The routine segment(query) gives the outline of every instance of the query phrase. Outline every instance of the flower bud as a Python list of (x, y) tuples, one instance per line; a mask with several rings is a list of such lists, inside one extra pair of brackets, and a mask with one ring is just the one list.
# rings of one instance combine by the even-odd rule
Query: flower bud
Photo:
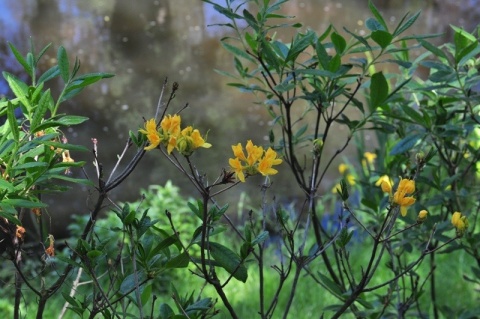
[(418, 215), (417, 218), (417, 222), (420, 223), (421, 223), (426, 219), (428, 214), (427, 210), (421, 210)]

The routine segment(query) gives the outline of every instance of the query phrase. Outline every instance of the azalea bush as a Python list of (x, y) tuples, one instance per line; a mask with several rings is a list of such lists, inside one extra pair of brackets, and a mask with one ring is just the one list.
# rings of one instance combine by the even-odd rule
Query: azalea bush
[[(430, 35), (407, 35), (420, 14), (405, 15), (392, 31), (372, 2), (368, 2), (372, 16), (365, 23), (370, 32), (364, 35), (330, 26), (319, 35), (280, 13), (281, 4), (287, 1), (226, 1), (222, 5), (204, 0), (229, 20), (221, 26), (230, 29), (231, 35), (221, 40), (224, 48), (232, 54), (236, 73), (219, 72), (233, 79), (229, 85), (256, 96), (272, 117), (268, 143), (231, 138), (231, 150), (221, 150), (226, 154), (216, 176), (207, 176), (194, 160), (200, 151), (204, 157), (214, 148), (205, 132), (184, 121), (180, 113), (188, 110), (173, 103), (180, 85), (164, 83), (155, 115), (146, 115), (141, 127), (132, 127), (128, 140), (108, 173), (98, 157), (98, 141), (93, 139), (90, 146), (96, 178), (73, 178), (69, 173), (87, 164), (74, 161), (75, 153), (89, 148), (70, 144), (63, 128), (83, 123), (87, 118), (59, 113), (61, 103), (96, 81), (112, 76), (102, 73), (78, 75), (80, 64), (77, 60), (71, 69), (65, 48), (58, 48), (57, 64), (37, 78), (37, 65), (48, 46), (37, 55), (32, 48), (24, 57), (12, 44), (10, 49), (31, 79), (27, 84), (7, 72), (3, 73), (15, 97), (0, 102), (0, 114), (6, 117), (0, 138), (0, 242), (3, 280), (10, 286), (13, 317), (18, 318), (34, 312), (36, 317), (169, 318), (251, 317), (284, 318), (294, 315), (338, 318), (423, 317), (478, 317), (480, 310), (465, 305), (475, 305), (475, 290), (480, 281), (480, 264), (478, 219), (479, 101), (479, 49), (478, 36), (453, 26), (454, 41), (438, 47), (429, 42)], [(128, 177), (146, 154), (167, 162), (193, 185), (196, 193), (186, 200), (171, 186), (148, 188), (135, 203), (115, 203), (109, 194)], [(53, 180), (87, 185), (96, 195), (87, 215), (77, 214), (69, 227), (72, 237), (60, 246), (50, 230), (42, 194), (65, 190)], [(253, 175), (264, 179), (258, 191), (248, 197), (258, 197), (261, 204), (240, 210), (238, 221), (232, 221), (229, 204), (219, 202), (218, 195), (236, 190), (239, 183), (250, 183)], [(460, 285), (448, 288), (473, 298), (458, 305), (451, 304), (442, 283), (452, 264), (438, 262), (460, 254), (468, 267), (464, 267)], [(289, 174), (302, 196), (297, 203), (288, 204), (270, 189), (278, 174)], [(240, 310), (239, 291), (252, 284), (256, 293), (248, 296), (248, 314)], [(35, 217), (37, 245), (28, 246), (25, 239), (35, 232), (24, 224), (27, 213)], [(53, 97), (46, 83), (58, 77), (66, 84), (59, 96)], [(307, 295), (321, 296), (307, 307), (297, 307)], [(429, 69), (428, 78), (422, 79), (414, 74), (419, 66)], [(378, 144), (365, 143), (365, 134), (374, 134)], [(284, 41), (284, 32), (295, 30), (292, 41)], [(349, 133), (339, 140), (337, 132), (340, 128)], [(413, 59), (411, 50), (422, 50), (422, 54)], [(16, 274), (7, 278), (4, 271)]]

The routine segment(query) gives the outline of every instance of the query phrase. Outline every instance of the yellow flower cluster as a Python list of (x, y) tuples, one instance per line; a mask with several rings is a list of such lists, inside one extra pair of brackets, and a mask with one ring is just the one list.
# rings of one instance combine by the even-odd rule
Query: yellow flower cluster
[(181, 117), (178, 115), (166, 115), (163, 119), (158, 129), (154, 118), (146, 121), (144, 129), (138, 131), (146, 136), (150, 144), (144, 150), (151, 150), (156, 148), (162, 143), (167, 149), (168, 155), (176, 148), (183, 156), (190, 156), (198, 147), (210, 148), (211, 144), (206, 142), (197, 129), (194, 129), (191, 125), (181, 130)]
[(463, 236), (464, 233), (467, 228), (468, 228), (469, 224), (466, 216), (462, 215), (463, 214), (459, 212), (455, 212), (452, 216), (451, 222), (452, 224), (455, 228), (458, 236)]
[(279, 172), (271, 166), (278, 165), (282, 163), (282, 160), (278, 158), (277, 153), (271, 148), (269, 148), (265, 151), (263, 147), (254, 145), (251, 140), (248, 140), (245, 148), (247, 152), (246, 157), (243, 148), (241, 144), (233, 145), (232, 149), (235, 157), (228, 160), (231, 168), (235, 174), (237, 179), (245, 183), (245, 175), (254, 175), (259, 173), (265, 176), (273, 175)]
[(392, 194), (392, 190), (393, 186), (392, 180), (386, 175), (379, 178), (375, 185), (381, 187), (383, 191), (389, 194), (391, 199), (392, 203), (400, 206), (400, 211), (402, 216), (406, 216), (407, 211), (408, 207), (414, 204), (416, 200), (413, 196), (406, 196), (415, 193), (415, 180), (405, 179), (401, 178), (396, 190), (394, 194)]

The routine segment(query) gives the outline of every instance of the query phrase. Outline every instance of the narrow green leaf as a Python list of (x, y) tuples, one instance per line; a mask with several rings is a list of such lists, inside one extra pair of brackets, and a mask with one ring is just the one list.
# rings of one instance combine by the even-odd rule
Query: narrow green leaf
[(81, 124), (89, 119), (88, 117), (71, 115), (66, 115), (68, 116), (63, 116), (56, 120), (56, 122), (60, 123), (60, 125), (68, 126)]
[[(411, 27), (415, 22), (418, 18), (420, 14), (420, 11), (419, 11), (411, 17), (403, 24), (400, 23), (397, 28), (393, 33), (393, 37), (395, 37), (399, 35)], [(408, 13), (407, 13), (401, 21), (403, 21), (408, 15)]]
[(14, 207), (35, 208), (40, 207), (47, 207), (47, 205), (41, 202), (37, 202), (25, 199), (13, 199), (7, 198), (9, 199), (3, 199), (1, 204), (5, 204), (10, 205)]
[(414, 123), (421, 124), (419, 125), (425, 126), (424, 117), (412, 107), (409, 105), (405, 104), (401, 104), (401, 106), (404, 112), (412, 119)]
[[(35, 64), (39, 63), (38, 62), (43, 56), (50, 47), (51, 47), (52, 43), (50, 43), (46, 45), (39, 53), (35, 58)], [(33, 54), (33, 51), (32, 52)]]
[(27, 109), (30, 113), (31, 107), (31, 106), (30, 102), (27, 97), (28, 95), (28, 85), (13, 75), (9, 73), (4, 71), (3, 75), (12, 91), (15, 95), (20, 101)]
[(304, 51), (307, 47), (309, 47), (312, 42), (314, 39), (315, 34), (312, 32), (308, 32), (308, 33), (304, 35), (298, 34), (297, 35), (291, 46), (286, 59), (285, 58), (286, 62), (293, 61), (295, 61), (300, 53)]
[(325, 275), (319, 272), (317, 272), (318, 275), (320, 280), (331, 293), (342, 300), (344, 299), (342, 296), (342, 291), (340, 287), (335, 282)]
[(11, 152), (11, 151), (14, 147), (15, 141), (11, 139), (8, 139), (1, 145), (0, 150), (0, 158), (4, 157), (6, 153)]
[(263, 231), (250, 243), (253, 245), (260, 244), (264, 242), (269, 236), (269, 232), (267, 231)]
[(228, 8), (222, 7), (220, 5), (212, 3), (213, 4), (213, 8), (222, 15), (232, 20), (236, 19), (240, 19), (242, 20), (245, 18), (240, 15), (236, 13), (235, 14), (232, 10)]
[(249, 55), (244, 51), (241, 49), (223, 41), (222, 40), (222, 45), (226, 50), (230, 52), (235, 56), (237, 56), (245, 59), (253, 63), (256, 61)]
[[(136, 288), (135, 275), (136, 274), (131, 274), (126, 277), (125, 277), (120, 286), (119, 292), (123, 295), (125, 295), (131, 292)], [(138, 283), (140, 283), (146, 279), (146, 275), (142, 272), (138, 271), (137, 274), (137, 279)]]
[(188, 266), (190, 259), (189, 261), (189, 256), (187, 252), (184, 252), (174, 257), (167, 262), (165, 266), (167, 268), (184, 268)]
[(57, 58), (60, 74), (64, 82), (66, 83), (69, 81), (70, 77), (69, 62), (66, 50), (63, 46), (58, 47)]
[(320, 63), (320, 64), (324, 70), (328, 70), (329, 68), (329, 62), (331, 58), (328, 54), (323, 44), (318, 40), (316, 46), (316, 51), (317, 57)]
[(414, 134), (409, 136), (408, 136), (399, 141), (392, 149), (390, 152), (390, 156), (391, 154), (392, 156), (402, 154), (408, 151), (414, 147), (420, 139), (422, 139), (424, 135), (422, 134)]
[(22, 66), (29, 76), (31, 77), (32, 73), (32, 69), (22, 55), (12, 43), (8, 42), (7, 42), (9, 46), (10, 49), (14, 55), (16, 59)]
[(15, 114), (15, 109), (13, 105), (9, 101), (7, 108), (7, 117), (10, 128), (10, 130), (13, 136), (13, 139), (17, 142), (19, 141), (19, 137), (20, 131)]
[(369, 0), (368, 5), (368, 6), (370, 10), (374, 16), (376, 18), (383, 28), (384, 31), (388, 31), (388, 28), (386, 23), (382, 16), (378, 10), (373, 3), (373, 1), (371, 0)]
[(48, 81), (60, 75), (60, 70), (58, 65), (55, 65), (42, 74), (38, 80), (38, 83), (43, 83)]
[(53, 104), (53, 101), (50, 94), (50, 89), (46, 90), (48, 91), (43, 92), (43, 93), (39, 101), (37, 106), (34, 109), (33, 115), (31, 121), (31, 130), (34, 131), (36, 127), (40, 124), (42, 119), (46, 117), (46, 113), (48, 109), (49, 105)]
[(211, 254), (215, 261), (235, 278), (240, 281), (246, 282), (248, 275), (246, 267), (242, 264), (239, 256), (234, 252), (228, 248), (218, 243), (210, 242), (209, 245)]
[(344, 26), (344, 30), (351, 35), (357, 40), (363, 44), (367, 48), (370, 50), (371, 50), (371, 48), (367, 41), (364, 37), (358, 35), (350, 31), (346, 28)]
[(62, 295), (64, 298), (70, 305), (78, 307), (81, 307), (81, 303), (77, 301), (74, 297), (72, 297), (66, 293), (64, 292), (62, 292)]
[(45, 162), (40, 162), (32, 161), (34, 162), (29, 162), (24, 164), (16, 165), (16, 166), (11, 169), (13, 170), (21, 170), (33, 168), (40, 167), (47, 167), (49, 164)]
[(257, 32), (259, 29), (258, 23), (255, 18), (248, 10), (244, 9), (243, 11), (243, 15), (245, 19), (249, 25), (251, 27)]

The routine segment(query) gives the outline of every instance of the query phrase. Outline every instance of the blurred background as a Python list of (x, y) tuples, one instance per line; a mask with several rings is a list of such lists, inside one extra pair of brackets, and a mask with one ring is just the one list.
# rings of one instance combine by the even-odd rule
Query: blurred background
[[(220, 45), (220, 39), (229, 35), (230, 29), (208, 26), (225, 21), (210, 5), (198, 0), (101, 0), (0, 0), (0, 68), (27, 80), (8, 49), (7, 41), (12, 42), (25, 55), (32, 38), (38, 51), (49, 43), (53, 43), (41, 68), (43, 72), (56, 62), (56, 49), (62, 44), (66, 49), (72, 62), (77, 55), (81, 62), (80, 73), (97, 72), (115, 73), (115, 77), (94, 85), (63, 105), (63, 112), (90, 117), (90, 121), (80, 127), (64, 131), (69, 142), (91, 148), (91, 138), (98, 139), (99, 157), (108, 176), (126, 142), (129, 130), (135, 131), (143, 125), (143, 119), (153, 117), (163, 82), (168, 77), (169, 83), (178, 82), (180, 86), (170, 112), (176, 112), (187, 103), (191, 106), (182, 112), (182, 123), (192, 124), (203, 132), (208, 131), (208, 141), (214, 146), (209, 150), (199, 150), (194, 157), (197, 168), (208, 175), (211, 181), (228, 165), (228, 158), (232, 156), (230, 145), (252, 139), (255, 144), (267, 144), (270, 120), (262, 106), (254, 103), (254, 97), (226, 85), (231, 80), (216, 73), (214, 69), (233, 72), (232, 58)], [(480, 15), (479, 0), (374, 0), (375, 4), (384, 15), (390, 26), (395, 26), (405, 13), (423, 11), (410, 33), (444, 33), (432, 42), (439, 44), (450, 40), (449, 24), (461, 26), (470, 31), (478, 24)], [(291, 22), (301, 22), (306, 27), (322, 33), (332, 22), (341, 33), (343, 26), (360, 33), (365, 32), (364, 21), (371, 16), (366, 0), (292, 0), (282, 6), (283, 12), (296, 17)], [(183, 195), (196, 196), (192, 187), (158, 152), (149, 152), (133, 175), (112, 194), (112, 200), (138, 200), (140, 189), (152, 184), (163, 184), (170, 179), (181, 187)], [(67, 217), (71, 214), (88, 214), (88, 192), (86, 188), (77, 187), (63, 196), (48, 198), (50, 215)], [(282, 201), (293, 201), (300, 194), (292, 193), (290, 174), (273, 176), (272, 194), (282, 195)], [(86, 160), (89, 177), (95, 180), (91, 153), (73, 153), (74, 160)], [(241, 185), (237, 189), (255, 194), (262, 180), (258, 178)], [(329, 176), (322, 191), (330, 191), (338, 174), (335, 169)], [(0, 95), (11, 96), (3, 77), (0, 81)], [(52, 226), (64, 224), (67, 220), (52, 218)], [(53, 89), (54, 94), (58, 94), (60, 86), (59, 80)], [(224, 201), (235, 203), (235, 197), (224, 197)], [(339, 131), (338, 139), (346, 135)], [(291, 40), (286, 36), (280, 36), (285, 41)], [(74, 176), (83, 176), (78, 170)], [(331, 149), (336, 149), (334, 140)]]

